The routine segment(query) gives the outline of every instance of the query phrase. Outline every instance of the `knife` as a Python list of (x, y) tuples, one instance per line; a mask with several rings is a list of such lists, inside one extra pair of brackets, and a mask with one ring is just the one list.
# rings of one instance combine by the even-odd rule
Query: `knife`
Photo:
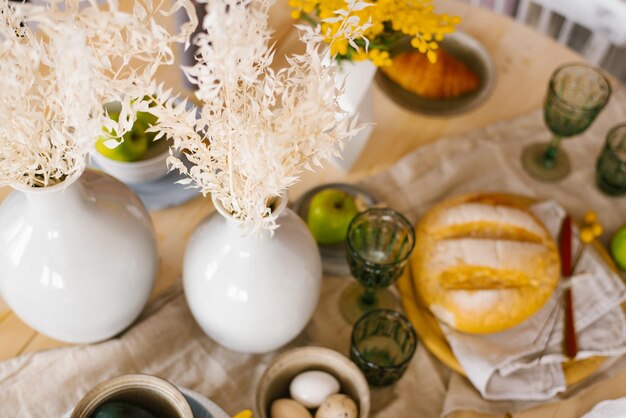
[[(573, 297), (571, 287), (568, 287), (564, 292), (564, 351), (568, 358), (574, 359), (578, 351), (573, 306)], [(561, 272), (562, 280), (567, 280), (571, 277), (573, 272), (572, 257), (572, 222), (571, 217), (567, 214), (562, 223), (559, 238), (559, 248), (561, 260)]]

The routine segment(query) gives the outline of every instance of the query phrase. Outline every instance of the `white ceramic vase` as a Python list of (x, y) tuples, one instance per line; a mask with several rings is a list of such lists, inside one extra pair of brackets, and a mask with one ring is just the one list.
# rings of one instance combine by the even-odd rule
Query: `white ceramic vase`
[(141, 202), (127, 186), (110, 176), (97, 171), (88, 170), (54, 186), (43, 188), (16, 188), (0, 206), (0, 293), (14, 313), (35, 330), (58, 340), (74, 343), (90, 343), (110, 338), (126, 328), (137, 318), (146, 302), (153, 286), (157, 265), (157, 248), (151, 221)]
[(344, 89), (344, 94), (339, 97), (339, 103), (342, 109), (349, 113), (351, 118), (358, 114), (360, 123), (369, 123), (357, 135), (345, 143), (342, 153), (342, 158), (331, 158), (330, 163), (344, 171), (349, 171), (355, 163), (363, 150), (374, 128), (374, 111), (373, 88), (373, 81), (376, 71), (376, 67), (368, 60), (353, 62), (346, 61), (342, 63), (336, 77), (336, 83), (339, 87), (345, 80)]
[(287, 199), (281, 198), (272, 214), (279, 225), (273, 236), (266, 232), (260, 237), (248, 235), (215, 198), (213, 202), (217, 210), (201, 223), (192, 236), (185, 253), (183, 273), (184, 291), (193, 316), (206, 334), (222, 346), (238, 352), (257, 353), (267, 352), (281, 347), (297, 336), (305, 327), (313, 313), (319, 297), (321, 281), (321, 262), (316, 243), (304, 223), (296, 214), (286, 207)]

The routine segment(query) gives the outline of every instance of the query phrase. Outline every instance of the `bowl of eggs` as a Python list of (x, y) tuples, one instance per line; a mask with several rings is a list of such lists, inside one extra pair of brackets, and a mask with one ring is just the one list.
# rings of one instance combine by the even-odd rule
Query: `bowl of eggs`
[(286, 352), (275, 359), (262, 376), (258, 385), (256, 400), (256, 417), (263, 418), (368, 418), (370, 409), (370, 396), (368, 384), (360, 370), (345, 356), (336, 351), (321, 347), (301, 347)]

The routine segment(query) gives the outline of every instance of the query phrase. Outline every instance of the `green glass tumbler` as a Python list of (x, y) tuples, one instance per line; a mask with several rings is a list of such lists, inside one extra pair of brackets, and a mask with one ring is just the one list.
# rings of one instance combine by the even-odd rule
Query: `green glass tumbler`
[(406, 317), (396, 311), (387, 309), (379, 309), (368, 312), (357, 321), (353, 328), (351, 339), (350, 358), (361, 369), (369, 383), (374, 386), (383, 386), (392, 384), (398, 381), (405, 372), (415, 352), (417, 344), (417, 337), (412, 325)]
[(349, 323), (353, 323), (365, 312), (379, 308), (394, 308), (397, 304), (396, 299), (392, 293), (386, 288), (395, 282), (402, 273), (415, 244), (414, 227), (402, 214), (392, 209), (386, 208), (372, 208), (356, 215), (349, 225), (347, 235), (347, 259), (352, 275), (358, 282), (347, 287), (341, 295), (340, 306), (342, 314)]
[(609, 195), (618, 196), (626, 193), (626, 123), (612, 128), (607, 135), (605, 146), (596, 163), (596, 184), (601, 191)]
[(560, 147), (561, 139), (577, 135), (585, 131), (608, 102), (611, 94), (611, 88), (609, 82), (599, 70), (589, 65), (576, 63), (561, 66), (554, 72), (550, 80), (548, 90), (544, 104), (544, 121), (554, 136), (548, 144), (536, 143), (524, 148), (522, 159), (524, 169), (534, 178), (541, 181), (557, 181), (568, 175), (570, 171), (569, 157)]

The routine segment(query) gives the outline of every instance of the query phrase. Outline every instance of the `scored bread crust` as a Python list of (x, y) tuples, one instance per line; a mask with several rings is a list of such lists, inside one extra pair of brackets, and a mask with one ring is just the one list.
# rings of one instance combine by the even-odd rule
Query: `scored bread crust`
[(503, 331), (519, 324), (531, 316), (544, 305), (556, 287), (560, 276), (560, 261), (556, 245), (543, 224), (525, 206), (513, 204), (506, 196), (479, 194), (472, 194), (442, 202), (426, 213), (416, 228), (416, 247), (410, 262), (418, 294), (436, 317), (456, 330), (468, 333), (484, 334)]

